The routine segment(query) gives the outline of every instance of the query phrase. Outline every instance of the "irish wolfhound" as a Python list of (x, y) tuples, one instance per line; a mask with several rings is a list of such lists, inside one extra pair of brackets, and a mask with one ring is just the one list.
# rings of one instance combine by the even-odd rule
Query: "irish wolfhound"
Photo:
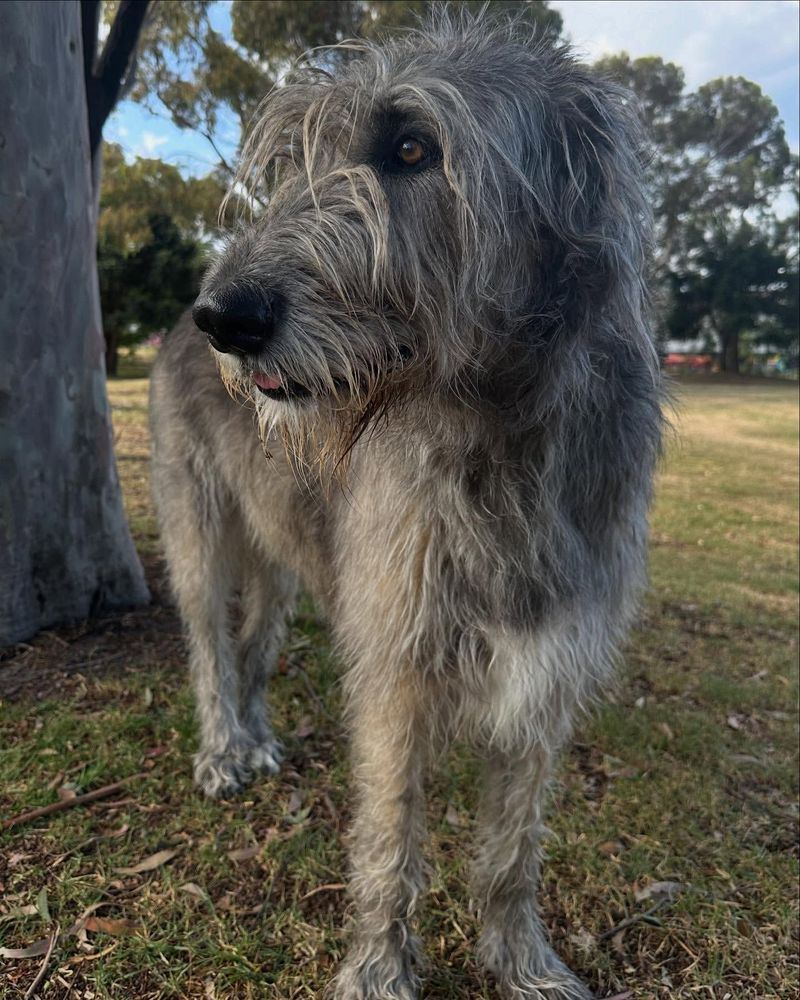
[[(245, 150), (238, 190), (270, 191), (265, 210), (234, 230), (205, 279), (193, 316), (214, 351), (189, 323), (167, 340), (152, 376), (153, 475), (172, 582), (188, 631), (201, 734), (194, 779), (209, 796), (228, 795), (281, 762), (264, 696), (299, 580), (326, 610), (343, 659), (357, 797), (351, 863), (357, 923), (353, 945), (332, 989), (337, 1000), (410, 1000), (417, 995), (419, 953), (411, 922), (425, 880), (423, 778), (431, 747), (465, 736), (486, 755), (486, 789), (480, 816), (473, 890), (484, 920), (479, 955), (512, 998), (583, 998), (589, 994), (549, 948), (536, 905), (543, 790), (554, 755), (568, 737), (575, 712), (605, 690), (644, 580), (648, 501), (661, 427), (657, 362), (644, 314), (643, 271), (649, 220), (642, 194), (637, 126), (628, 95), (579, 66), (564, 47), (535, 40), (521, 25), (445, 18), (383, 46), (355, 43), (337, 69), (305, 69), (267, 98)], [(229, 617), (235, 594), (241, 601), (235, 630)]]

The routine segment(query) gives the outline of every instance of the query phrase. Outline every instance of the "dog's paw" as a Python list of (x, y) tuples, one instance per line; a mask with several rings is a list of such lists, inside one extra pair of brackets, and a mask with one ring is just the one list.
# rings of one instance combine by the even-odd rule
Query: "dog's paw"
[(374, 953), (358, 948), (345, 961), (326, 996), (330, 1000), (417, 1000), (419, 981), (413, 969), (413, 963), (409, 955), (401, 951), (378, 951)]
[(501, 995), (508, 1000), (594, 1000), (594, 997), (580, 981), (565, 969), (564, 971), (554, 970), (544, 973), (531, 973), (531, 978), (525, 975), (514, 981), (501, 982)]
[(274, 775), (279, 772), (283, 757), (282, 747), (275, 739), (268, 739), (251, 747), (247, 753), (247, 761), (252, 771), (257, 775)]
[(273, 739), (260, 743), (248, 743), (227, 748), (220, 752), (201, 751), (194, 757), (194, 782), (209, 798), (228, 798), (238, 794), (260, 774), (276, 774), (280, 768), (281, 754), (278, 743)]
[(478, 956), (485, 968), (495, 976), (501, 986), (501, 995), (508, 1000), (594, 1000), (593, 995), (586, 987), (567, 967), (537, 932), (532, 933), (528, 942), (514, 946), (511, 942), (514, 938), (514, 934), (504, 935), (495, 928), (483, 932), (478, 947)]

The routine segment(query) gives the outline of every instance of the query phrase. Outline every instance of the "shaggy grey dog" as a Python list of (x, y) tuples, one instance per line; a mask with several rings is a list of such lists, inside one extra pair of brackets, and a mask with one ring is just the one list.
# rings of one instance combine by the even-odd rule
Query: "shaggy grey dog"
[(417, 996), (419, 955), (411, 921), (425, 882), (423, 780), (426, 760), (448, 740), (464, 736), (486, 756), (486, 784), (474, 872), (474, 892), (484, 920), (479, 955), (511, 998), (562, 1000), (589, 995), (549, 948), (536, 905), (543, 791), (554, 755), (569, 736), (575, 713), (608, 687), (617, 650), (634, 613), (644, 580), (648, 501), (661, 430), (657, 361), (644, 315), (643, 272), (649, 229), (641, 185), (638, 129), (628, 95), (589, 74), (563, 48), (535, 40), (522, 25), (447, 17), (381, 47), (354, 42), (336, 73), (306, 68), (267, 98), (246, 149), (237, 191), (270, 192), (265, 211), (238, 226), (208, 273), (193, 316), (214, 350), (189, 323), (167, 340), (152, 377), (153, 470), (157, 502), (174, 589), (188, 630), (201, 730), (194, 778), (207, 795), (228, 795), (281, 761), (263, 697), (299, 580), (326, 610), (343, 659), (357, 798), (352, 857), (357, 924), (352, 948), (331, 989), (336, 1000), (409, 1000)]

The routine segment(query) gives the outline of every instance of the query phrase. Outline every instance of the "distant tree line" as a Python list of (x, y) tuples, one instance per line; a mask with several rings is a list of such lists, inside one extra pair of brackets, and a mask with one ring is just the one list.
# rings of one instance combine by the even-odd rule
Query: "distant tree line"
[[(767, 345), (796, 356), (798, 335), (798, 264), (797, 157), (791, 154), (777, 108), (756, 84), (741, 77), (720, 78), (687, 92), (683, 69), (658, 57), (633, 59), (624, 53), (599, 60), (596, 69), (630, 88), (639, 99), (651, 141), (648, 181), (657, 227), (656, 253), (653, 262), (656, 331), (660, 341), (702, 339), (719, 350), (722, 369), (737, 372), (743, 346)], [(205, 136), (219, 164), (207, 179), (183, 181), (176, 169), (152, 159), (126, 165), (118, 149), (109, 152), (102, 192), (99, 231), (100, 269), (106, 327), (111, 342), (108, 361), (113, 368), (114, 345), (148, 333), (154, 322), (166, 327), (189, 292), (187, 261), (171, 270), (177, 287), (167, 288), (144, 261), (182, 253), (187, 241), (199, 247), (213, 229), (219, 194), (234, 170), (235, 155), (226, 154), (222, 134), (234, 121), (243, 135), (261, 99), (296, 57), (309, 49), (357, 35), (369, 35), (412, 24), (430, 5), (429, 0), (339, 0), (299, 3), (289, 0), (234, 0), (230, 9), (232, 39), (226, 39), (213, 25), (214, 3), (209, 0), (176, 0), (152, 4), (140, 38), (136, 78), (130, 96), (180, 126)], [(560, 13), (543, 0), (496, 2), (491, 7), (511, 9), (534, 22), (542, 34), (557, 44), (564, 28)], [(105, 16), (113, 22), (118, 4), (106, 3)], [(794, 210), (786, 215), (787, 192), (794, 194)], [(161, 216), (157, 231), (147, 223), (148, 215)], [(463, 2), (461, 6), (478, 9), (483, 3)], [(775, 214), (780, 195), (785, 214)], [(134, 293), (132, 281), (147, 282)]]

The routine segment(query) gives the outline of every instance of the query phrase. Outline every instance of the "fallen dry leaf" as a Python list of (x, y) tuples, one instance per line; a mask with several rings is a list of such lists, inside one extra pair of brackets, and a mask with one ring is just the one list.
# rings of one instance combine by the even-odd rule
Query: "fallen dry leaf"
[(660, 881), (654, 882), (635, 892), (634, 896), (637, 902), (642, 902), (648, 900), (653, 900), (654, 902), (665, 901), (671, 901), (682, 891), (687, 887), (684, 884), (672, 881)]
[(87, 931), (99, 932), (117, 936), (129, 935), (135, 933), (138, 928), (137, 922), (127, 918), (112, 918), (96, 917), (92, 916), (86, 920), (84, 926)]
[(601, 843), (597, 848), (600, 853), (609, 856), (619, 855), (623, 852), (624, 846), (621, 841), (614, 840)]
[(37, 907), (33, 904), (27, 904), (22, 906), (13, 908), (7, 912), (0, 915), (0, 923), (22, 917), (34, 915), (38, 912)]
[(125, 823), (120, 827), (115, 829), (105, 830), (101, 833), (101, 837), (105, 838), (114, 839), (124, 836), (129, 830), (129, 824)]
[(451, 802), (447, 806), (445, 814), (445, 820), (448, 825), (456, 829), (461, 829), (465, 828), (469, 825), (469, 821), (463, 814), (459, 812)]
[(53, 791), (62, 784), (65, 776), (65, 772), (61, 769), (54, 777), (51, 781), (46, 784), (47, 790)]
[(87, 954), (74, 956), (66, 961), (68, 965), (78, 964), (97, 960), (109, 954), (119, 946), (120, 942), (114, 942), (99, 952), (94, 952)]
[(207, 898), (207, 892), (194, 882), (188, 882), (183, 884), (179, 888), (180, 890), (201, 899)]
[(306, 716), (302, 718), (297, 727), (294, 735), (298, 738), (303, 739), (308, 737), (314, 733), (314, 728), (312, 716)]
[(49, 936), (23, 948), (8, 948), (0, 947), (0, 957), (7, 959), (24, 959), (41, 956), (47, 953), (49, 947), (51, 942), (51, 937)]
[(291, 793), (287, 807), (287, 811), (290, 813), (294, 813), (298, 811), (302, 805), (305, 797), (304, 793), (300, 789), (295, 789)]
[(258, 856), (261, 849), (258, 844), (242, 848), (230, 850), (226, 853), (228, 857), (235, 862), (250, 860)]
[(336, 892), (341, 891), (347, 888), (346, 883), (328, 883), (316, 887), (308, 892), (300, 898), (300, 903), (320, 893), (325, 892)]
[(144, 859), (134, 866), (128, 867), (122, 867), (114, 869), (116, 873), (127, 875), (133, 875), (138, 874), (156, 869), (174, 858), (180, 852), (181, 848), (176, 849), (166, 849), (158, 852)]
[(65, 936), (76, 936), (81, 945), (87, 945), (86, 923), (89, 916), (98, 910), (106, 906), (111, 905), (111, 901), (99, 901), (86, 908), (67, 931)]

